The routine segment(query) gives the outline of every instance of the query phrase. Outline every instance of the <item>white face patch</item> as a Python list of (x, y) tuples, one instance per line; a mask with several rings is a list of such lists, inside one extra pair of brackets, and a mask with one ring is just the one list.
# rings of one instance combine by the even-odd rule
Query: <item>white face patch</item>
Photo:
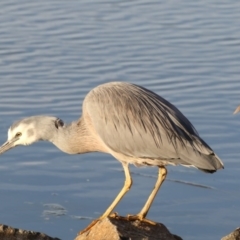
[(15, 141), (14, 145), (28, 145), (34, 142), (35, 141), (34, 134), (33, 126), (28, 124), (21, 123), (14, 127), (15, 128), (10, 127), (8, 131), (8, 141), (11, 140), (16, 137), (16, 135), (20, 133), (20, 134), (19, 138)]
[(8, 140), (11, 140), (12, 139), (12, 135), (11, 128), (9, 128), (8, 131)]

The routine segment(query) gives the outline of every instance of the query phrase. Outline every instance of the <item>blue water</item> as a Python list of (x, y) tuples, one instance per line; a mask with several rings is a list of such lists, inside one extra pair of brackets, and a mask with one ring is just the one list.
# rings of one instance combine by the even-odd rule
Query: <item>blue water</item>
[[(151, 89), (177, 106), (192, 122), (202, 137), (216, 152), (224, 162), (225, 169), (214, 174), (206, 174), (194, 169), (181, 167), (170, 167), (167, 180), (162, 187), (149, 213), (148, 218), (163, 223), (171, 232), (179, 235), (185, 240), (219, 239), (240, 225), (240, 181), (239, 177), (240, 163), (240, 115), (231, 115), (240, 100), (240, 2), (232, 0), (228, 1), (167, 1), (161, 3), (157, 1), (32, 1), (28, 0), (22, 1), (10, 0), (0, 2), (0, 142), (5, 142), (9, 126), (17, 119), (32, 115), (48, 114), (58, 116), (68, 122), (79, 118), (81, 111), (81, 103), (88, 91), (99, 84), (114, 80), (128, 81)], [(121, 164), (109, 155), (96, 153), (72, 156), (64, 154), (49, 143), (41, 142), (28, 147), (19, 147), (0, 156), (0, 222), (14, 227), (44, 232), (52, 236), (67, 240), (73, 239), (79, 231), (89, 224), (92, 219), (97, 217), (107, 208), (122, 186), (124, 179)], [(131, 190), (115, 209), (120, 214), (137, 213), (142, 207), (156, 180), (157, 168), (132, 168), (134, 183)], [(193, 183), (209, 187), (204, 188), (176, 182), (174, 180)]]

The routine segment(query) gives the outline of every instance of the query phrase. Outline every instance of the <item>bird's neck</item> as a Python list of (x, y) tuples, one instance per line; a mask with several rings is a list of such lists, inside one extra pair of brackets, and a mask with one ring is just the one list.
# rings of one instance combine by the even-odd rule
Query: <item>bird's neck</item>
[(56, 132), (56, 135), (54, 139), (53, 144), (57, 146), (60, 150), (69, 154), (77, 154), (96, 151), (102, 151), (96, 147), (96, 141), (89, 130), (85, 125), (83, 120), (80, 119), (78, 122), (73, 122), (70, 124), (58, 129)]

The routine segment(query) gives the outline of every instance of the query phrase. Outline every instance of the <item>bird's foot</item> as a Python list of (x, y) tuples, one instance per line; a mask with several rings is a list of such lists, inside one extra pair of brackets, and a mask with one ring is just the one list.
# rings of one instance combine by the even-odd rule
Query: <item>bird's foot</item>
[(156, 225), (156, 222), (153, 221), (144, 217), (142, 214), (138, 214), (136, 215), (127, 215), (127, 217), (126, 217), (128, 221), (132, 221), (139, 220), (139, 221), (148, 223), (152, 225)]
[(78, 235), (82, 235), (82, 234), (87, 232), (98, 222), (99, 222), (100, 219), (96, 219), (94, 220), (84, 229), (78, 233)]
[(113, 212), (115, 213), (111, 213), (109, 216), (109, 217), (119, 219), (119, 216), (121, 219), (121, 215), (120, 217), (117, 212)]
[[(94, 220), (84, 229), (77, 234), (80, 235), (87, 232), (98, 222), (104, 218), (102, 217), (99, 218)], [(109, 217), (117, 219), (121, 219), (125, 217), (123, 217), (119, 216), (117, 212), (114, 212), (116, 213), (111, 213), (113, 214), (109, 215)]]
[(119, 217), (118, 213), (113, 213), (108, 217), (111, 217), (117, 219), (129, 221), (134, 221), (138, 220), (139, 221), (148, 223), (152, 225), (156, 225), (156, 222), (150, 220), (144, 217), (143, 216), (142, 214), (132, 215), (127, 215), (126, 217), (120, 216)]

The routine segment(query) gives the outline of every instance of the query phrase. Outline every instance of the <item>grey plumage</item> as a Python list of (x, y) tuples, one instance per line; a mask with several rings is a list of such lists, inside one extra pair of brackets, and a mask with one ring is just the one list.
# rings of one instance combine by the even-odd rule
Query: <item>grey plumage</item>
[(167, 170), (164, 166), (169, 164), (176, 165), (193, 166), (203, 171), (212, 173), (219, 169), (223, 168), (223, 163), (208, 145), (204, 142), (188, 119), (174, 106), (166, 100), (151, 91), (139, 86), (133, 84), (120, 82), (111, 82), (99, 86), (90, 91), (84, 99), (82, 117), (77, 121), (70, 124), (65, 124), (60, 118), (45, 116), (34, 116), (18, 121), (11, 126), (8, 132), (8, 141), (0, 147), (0, 154), (18, 145), (28, 145), (39, 140), (43, 140), (50, 141), (63, 151), (71, 154), (84, 153), (96, 151), (108, 153), (112, 155), (122, 163), (125, 174), (126, 181), (122, 189), (114, 201), (100, 218), (108, 216), (127, 191), (131, 188), (132, 181), (128, 166), (129, 162), (138, 166), (146, 165), (159, 167), (159, 173), (157, 182), (145, 205), (138, 215), (129, 217), (134, 220), (137, 219), (144, 220), (156, 194), (167, 174)]
[(92, 90), (86, 97), (84, 104), (84, 109), (90, 116), (93, 126), (97, 133), (106, 145), (112, 150), (123, 154), (127, 156), (142, 158), (144, 163), (148, 158), (147, 165), (159, 165), (171, 164), (175, 165), (180, 164), (190, 166), (194, 166), (202, 170), (212, 172), (224, 166), (221, 161), (207, 144), (201, 139), (193, 126), (190, 122), (175, 106), (156, 94), (142, 87), (133, 84), (117, 82), (102, 85)]

